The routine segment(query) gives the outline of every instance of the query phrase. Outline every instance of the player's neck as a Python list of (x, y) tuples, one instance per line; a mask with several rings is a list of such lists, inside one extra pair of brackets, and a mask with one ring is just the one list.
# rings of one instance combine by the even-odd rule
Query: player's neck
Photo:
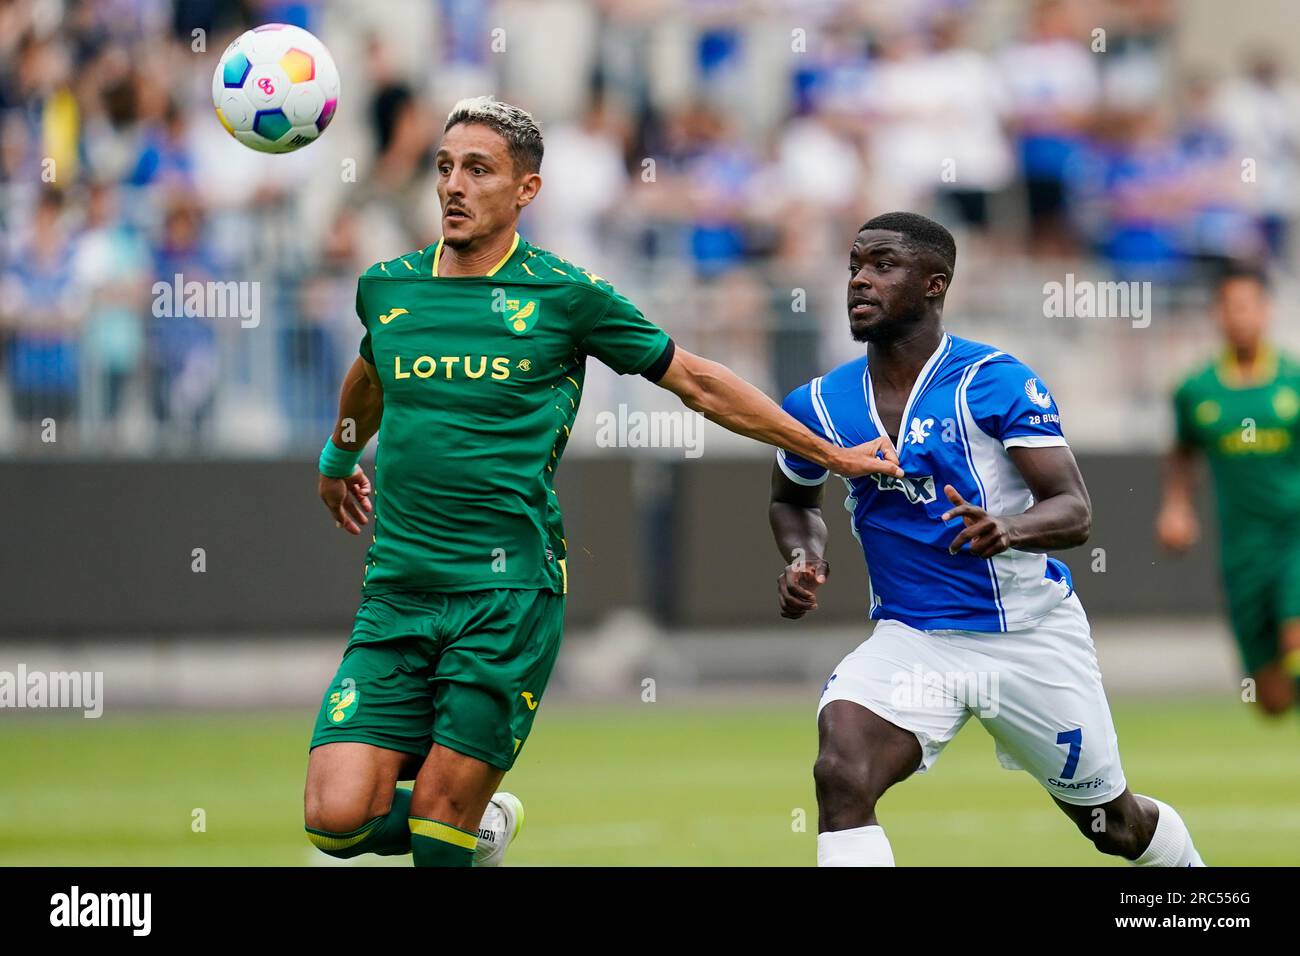
[(515, 240), (515, 228), (510, 228), (475, 241), (460, 249), (456, 249), (442, 242), (437, 264), (437, 275), (444, 277), (459, 276), (485, 276), (498, 267), (511, 250)]
[(1228, 370), (1233, 377), (1242, 381), (1253, 381), (1267, 377), (1271, 367), (1271, 351), (1265, 342), (1260, 341), (1246, 345), (1236, 346), (1229, 345), (1226, 351)]
[(868, 361), (873, 382), (887, 385), (892, 388), (910, 390), (924, 366), (937, 349), (945, 334), (941, 323), (922, 323), (914, 330), (899, 338), (885, 342), (873, 342), (868, 344)]
[(1265, 351), (1261, 343), (1257, 342), (1247, 345), (1231, 347), (1230, 352), (1233, 360), (1239, 368), (1246, 372), (1250, 372), (1261, 359)]

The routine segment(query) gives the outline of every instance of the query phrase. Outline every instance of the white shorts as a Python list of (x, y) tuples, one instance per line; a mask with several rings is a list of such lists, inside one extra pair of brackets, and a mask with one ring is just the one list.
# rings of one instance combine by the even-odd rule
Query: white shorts
[(918, 772), (927, 771), (972, 714), (994, 738), (998, 759), (1007, 769), (1023, 769), (1036, 778), (1051, 795), (1067, 803), (1090, 806), (1109, 802), (1126, 787), (1116, 736), (1086, 616), (1076, 595), (1072, 595), (1030, 629), (996, 633), (956, 630), (922, 631), (896, 621), (879, 621), (871, 637), (844, 658), (826, 683), (817, 712), (835, 700), (851, 700), (915, 735), (923, 752)]

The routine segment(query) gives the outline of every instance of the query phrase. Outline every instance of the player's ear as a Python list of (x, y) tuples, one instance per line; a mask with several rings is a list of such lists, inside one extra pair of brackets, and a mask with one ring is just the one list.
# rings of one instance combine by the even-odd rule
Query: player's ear
[(926, 297), (942, 297), (946, 291), (949, 280), (945, 274), (941, 273), (937, 273), (930, 276), (927, 284)]
[(535, 199), (541, 188), (542, 180), (539, 173), (530, 173), (521, 180), (517, 196), (517, 204), (521, 209), (529, 204)]

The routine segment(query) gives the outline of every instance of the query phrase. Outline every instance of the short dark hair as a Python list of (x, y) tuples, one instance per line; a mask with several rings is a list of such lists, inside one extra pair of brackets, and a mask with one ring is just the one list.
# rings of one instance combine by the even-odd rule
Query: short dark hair
[(455, 104), (444, 125), (444, 133), (460, 123), (475, 123), (485, 125), (497, 132), (505, 141), (516, 171), (539, 173), (544, 151), (542, 133), (532, 115), (522, 108), (500, 101), (489, 95), (460, 100)]
[(909, 245), (930, 252), (941, 261), (949, 278), (951, 278), (955, 267), (956, 245), (952, 234), (941, 224), (924, 216), (912, 212), (895, 211), (876, 216), (864, 223), (858, 231), (875, 230), (893, 231), (902, 235)]
[(1271, 292), (1271, 280), (1267, 269), (1261, 264), (1253, 262), (1238, 260), (1227, 260), (1216, 272), (1214, 278), (1214, 286), (1216, 294), (1221, 294), (1224, 286), (1229, 282), (1240, 279), (1245, 279), (1255, 282), (1266, 294)]

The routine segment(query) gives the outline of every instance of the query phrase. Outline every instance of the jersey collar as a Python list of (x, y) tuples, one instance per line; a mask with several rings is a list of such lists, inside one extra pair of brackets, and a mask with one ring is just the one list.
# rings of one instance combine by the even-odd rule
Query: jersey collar
[[(917, 376), (904, 408), (899, 428), (899, 436), (900, 444), (904, 443), (905, 430), (908, 426), (910, 412), (915, 401), (934, 373), (951, 344), (950, 336), (945, 331), (938, 345)], [(863, 375), (863, 387), (870, 415), (881, 437), (888, 437), (888, 433), (878, 414), (874, 396), (874, 389), (871, 382), (869, 364), (867, 362)]]
[(1216, 373), (1222, 386), (1232, 389), (1243, 389), (1268, 384), (1277, 377), (1278, 359), (1276, 350), (1270, 346), (1261, 346), (1260, 351), (1251, 374), (1246, 374), (1231, 348), (1225, 348), (1216, 367)]
[[(521, 240), (520, 234), (516, 231), (510, 246), (505, 255), (484, 275), (491, 276), (496, 274), (516, 252)], [(439, 263), (444, 241), (441, 237), (437, 243), (433, 257), (432, 276), (438, 277)]]

